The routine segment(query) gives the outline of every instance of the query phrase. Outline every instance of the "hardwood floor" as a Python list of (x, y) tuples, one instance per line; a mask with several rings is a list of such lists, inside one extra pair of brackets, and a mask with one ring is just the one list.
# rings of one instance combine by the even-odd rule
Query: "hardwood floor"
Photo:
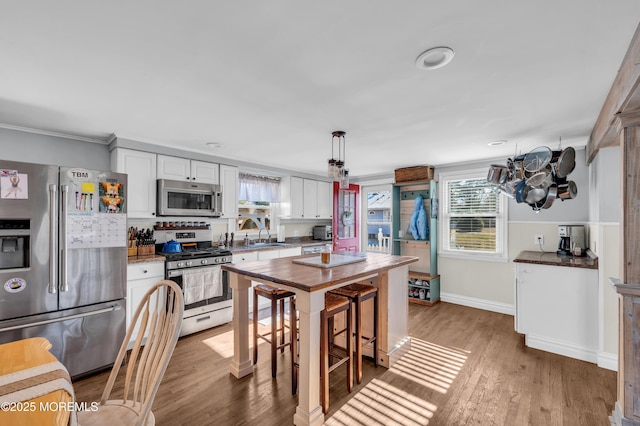
[[(331, 374), (330, 411), (326, 418), (328, 425), (549, 425), (607, 425), (616, 397), (616, 373), (585, 362), (525, 347), (523, 337), (513, 331), (513, 317), (441, 302), (433, 307), (410, 304), (409, 321), (412, 349), (391, 369), (377, 368), (367, 359), (364, 364), (364, 380), (347, 394), (342, 367)], [(271, 377), (269, 348), (266, 343), (260, 344), (258, 364), (252, 376), (238, 380), (229, 374), (229, 361), (233, 348), (231, 325), (222, 326), (180, 339), (154, 402), (153, 411), (158, 425), (291, 425), (297, 401), (290, 388), (290, 360), (288, 351), (279, 357), (277, 379)], [(74, 382), (78, 402), (99, 400), (108, 376), (108, 371)], [(115, 386), (121, 389), (122, 377)]]

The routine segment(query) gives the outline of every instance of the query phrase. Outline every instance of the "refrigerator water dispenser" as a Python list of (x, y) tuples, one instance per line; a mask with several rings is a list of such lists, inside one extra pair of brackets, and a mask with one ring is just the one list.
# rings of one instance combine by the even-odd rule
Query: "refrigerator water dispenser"
[(29, 247), (30, 233), (28, 220), (0, 220), (0, 269), (6, 269), (29, 268)]

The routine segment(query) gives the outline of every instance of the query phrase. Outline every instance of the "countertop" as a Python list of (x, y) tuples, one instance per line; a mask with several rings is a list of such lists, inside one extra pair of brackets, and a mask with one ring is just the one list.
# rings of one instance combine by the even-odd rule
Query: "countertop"
[(221, 265), (222, 269), (231, 272), (248, 277), (297, 288), (309, 292), (313, 292), (345, 282), (352, 282), (356, 279), (363, 278), (394, 268), (419, 261), (418, 257), (398, 256), (376, 253), (367, 253), (366, 260), (326, 269), (312, 266), (303, 265), (291, 262), (298, 257), (289, 257), (267, 260), (236, 265), (230, 263)]
[(138, 256), (132, 256), (128, 257), (128, 264), (146, 263), (157, 262), (163, 262), (165, 261), (165, 257), (161, 255), (153, 254), (152, 255)]
[(581, 257), (565, 256), (559, 256), (554, 252), (522, 251), (514, 260), (515, 263), (524, 263), (545, 265), (571, 267), (594, 269), (598, 269), (598, 259), (593, 252), (587, 249), (586, 256)]
[(291, 242), (279, 243), (276, 244), (282, 244), (280, 245), (263, 247), (251, 245), (249, 246), (243, 245), (235, 246), (229, 250), (233, 253), (239, 253), (255, 251), (274, 250), (284, 249), (289, 248), (300, 247), (319, 246), (324, 245), (331, 242), (323, 241), (318, 241), (313, 240), (309, 241)]
[[(256, 251), (264, 251), (275, 250), (298, 247), (305, 247), (323, 245), (329, 243), (325, 241), (321, 241), (309, 240), (311, 241), (286, 242), (281, 245), (256, 247), (252, 245), (247, 247), (243, 245), (233, 247), (230, 251), (234, 254)], [(166, 258), (162, 255), (154, 254), (153, 255), (139, 256), (132, 256), (128, 257), (128, 264), (146, 263), (155, 262), (164, 262)]]

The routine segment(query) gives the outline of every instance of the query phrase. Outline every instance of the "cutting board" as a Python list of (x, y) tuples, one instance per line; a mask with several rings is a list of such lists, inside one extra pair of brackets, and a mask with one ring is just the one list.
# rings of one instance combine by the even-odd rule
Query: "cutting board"
[(316, 256), (295, 259), (291, 261), (294, 263), (301, 264), (315, 267), (324, 268), (329, 268), (359, 262), (366, 260), (366, 253), (340, 254), (332, 253), (330, 263), (322, 263), (320, 255)]

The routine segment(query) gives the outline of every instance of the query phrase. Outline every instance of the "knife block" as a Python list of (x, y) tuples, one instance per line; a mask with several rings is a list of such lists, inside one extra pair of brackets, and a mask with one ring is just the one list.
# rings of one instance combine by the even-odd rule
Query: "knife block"
[(141, 246), (137, 247), (137, 255), (140, 256), (152, 255), (155, 254), (155, 248), (152, 244), (148, 246)]

